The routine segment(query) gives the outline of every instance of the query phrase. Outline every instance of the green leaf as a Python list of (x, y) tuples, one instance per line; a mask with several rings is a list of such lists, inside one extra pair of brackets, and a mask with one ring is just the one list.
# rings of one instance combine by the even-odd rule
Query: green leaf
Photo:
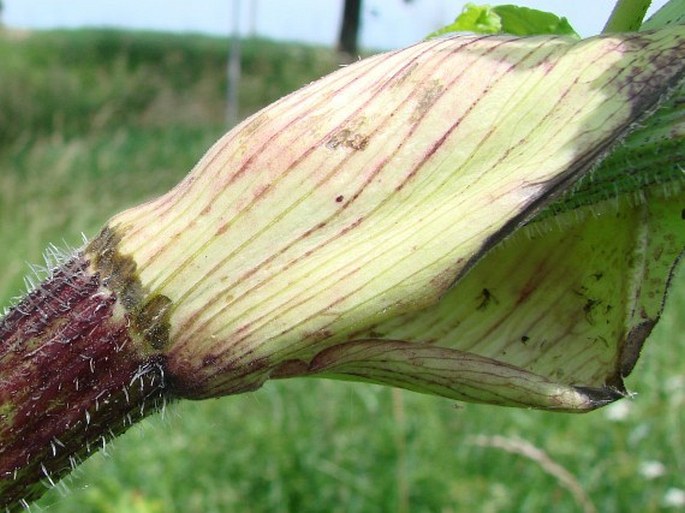
[(477, 5), (469, 3), (464, 8), (462, 12), (453, 23), (436, 31), (429, 35), (428, 39), (452, 32), (472, 32), (486, 34), (504, 33), (518, 36), (539, 35), (562, 35), (580, 38), (566, 18), (559, 17), (551, 13), (525, 7), (520, 7), (513, 5), (503, 5), (492, 7), (488, 5)]
[(512, 5), (501, 5), (493, 8), (493, 11), (500, 17), (502, 26), (501, 32), (519, 36), (551, 34), (570, 36), (580, 38), (565, 17), (559, 17), (551, 13), (534, 9)]
[(430, 34), (428, 39), (452, 32), (471, 32), (489, 34), (501, 33), (502, 29), (502, 24), (499, 15), (494, 12), (493, 8), (487, 5), (479, 6), (469, 3), (464, 6), (461, 14), (457, 17), (453, 23), (442, 28)]

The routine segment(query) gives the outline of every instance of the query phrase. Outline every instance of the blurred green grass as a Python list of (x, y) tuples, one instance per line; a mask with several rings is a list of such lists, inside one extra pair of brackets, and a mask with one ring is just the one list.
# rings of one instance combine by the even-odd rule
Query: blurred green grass
[[(685, 488), (685, 362), (677, 356), (685, 354), (685, 272), (676, 277), (664, 317), (650, 339), (628, 385), (638, 396), (603, 410), (579, 416), (468, 405), (375, 386), (314, 380), (270, 383), (255, 393), (209, 401), (170, 404), (161, 415), (144, 421), (91, 458), (69, 478), (39, 501), (37, 510), (53, 512), (207, 513), (233, 511), (264, 512), (439, 512), (582, 511), (556, 478), (528, 458), (472, 443), (475, 436), (501, 436), (528, 441), (568, 470), (601, 512), (676, 512), (664, 500), (670, 488)], [(202, 37), (102, 31), (3, 34), (0, 40), (0, 257), (0, 304), (5, 305), (25, 288), (20, 279), (29, 273), (27, 262), (39, 263), (46, 245), (79, 246), (82, 233), (92, 237), (111, 214), (162, 192), (178, 181), (222, 132), (223, 94), (227, 41)], [(254, 40), (244, 41), (242, 99), (243, 115), (336, 67), (336, 55), (324, 49)]]

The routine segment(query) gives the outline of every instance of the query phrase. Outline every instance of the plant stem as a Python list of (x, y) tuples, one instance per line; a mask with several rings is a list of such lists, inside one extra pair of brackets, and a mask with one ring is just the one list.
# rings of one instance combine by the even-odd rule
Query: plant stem
[(0, 320), (0, 510), (16, 511), (41, 495), (52, 485), (93, 451), (101, 448), (108, 439), (124, 431), (139, 419), (154, 411), (163, 403), (164, 377), (160, 357), (143, 355), (129, 315), (116, 294), (107, 287), (110, 281), (106, 274), (95, 270), (87, 257), (79, 253), (60, 267)]
[(651, 0), (618, 0), (602, 32), (603, 33), (612, 33), (637, 31), (640, 27), (647, 11), (651, 3)]

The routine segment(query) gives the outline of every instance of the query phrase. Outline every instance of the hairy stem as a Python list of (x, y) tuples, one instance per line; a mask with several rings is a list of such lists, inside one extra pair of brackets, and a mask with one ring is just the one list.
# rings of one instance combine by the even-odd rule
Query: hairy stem
[(106, 286), (109, 280), (91, 267), (87, 257), (78, 254), (53, 272), (50, 277), (12, 309), (0, 322), (0, 509), (16, 511), (38, 497), (82, 459), (162, 404), (164, 381), (162, 363), (157, 356), (145, 356), (138, 350), (135, 333), (130, 329), (131, 319), (115, 293)]
[(639, 29), (646, 13), (651, 4), (651, 0), (618, 0), (602, 32), (603, 33), (614, 33), (635, 31)]

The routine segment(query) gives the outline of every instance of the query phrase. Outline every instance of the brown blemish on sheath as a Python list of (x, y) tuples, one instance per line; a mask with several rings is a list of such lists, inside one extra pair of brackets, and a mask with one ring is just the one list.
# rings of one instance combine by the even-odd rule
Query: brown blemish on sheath
[(622, 377), (628, 376), (634, 368), (639, 356), (644, 342), (655, 326), (657, 320), (651, 319), (646, 319), (633, 327), (627, 335), (621, 351), (619, 365), (619, 372)]
[(444, 86), (437, 80), (433, 80), (421, 90), (415, 109), (411, 117), (411, 121), (415, 122), (422, 118), (440, 97), (444, 91)]
[(92, 266), (99, 275), (104, 285), (114, 292), (126, 310), (131, 321), (131, 330), (133, 334), (143, 339), (146, 351), (156, 352), (161, 351), (169, 346), (170, 315), (173, 305), (171, 299), (161, 294), (152, 294), (143, 287), (137, 274), (137, 265), (131, 256), (120, 254), (118, 247), (121, 237), (114, 228), (107, 226), (86, 247), (85, 253), (90, 260)]
[[(681, 62), (682, 51), (685, 50), (685, 42), (678, 41), (677, 45), (670, 47), (665, 51), (656, 52), (652, 51), (648, 57), (649, 61), (636, 59), (634, 64), (627, 68), (626, 72), (619, 75), (614, 82), (619, 90), (624, 89), (628, 92), (632, 110), (639, 117), (643, 117), (645, 112), (649, 112), (654, 108), (656, 99), (661, 95), (664, 90), (674, 90), (683, 79), (683, 70)], [(623, 43), (627, 49), (642, 49), (654, 45), (654, 34), (642, 34), (635, 34)], [(651, 69), (656, 70), (646, 74), (644, 70)]]
[(364, 150), (367, 146), (369, 142), (369, 136), (347, 128), (345, 128), (335, 133), (328, 141), (325, 145), (330, 149), (335, 149), (342, 147), (360, 151)]
[(107, 225), (86, 247), (85, 254), (90, 260), (91, 264), (99, 275), (104, 285), (116, 293), (117, 297), (127, 310), (134, 308), (141, 302), (143, 295), (143, 288), (136, 274), (137, 265), (131, 257), (122, 255), (118, 250), (118, 245), (122, 237)]
[(168, 297), (158, 294), (153, 296), (142, 305), (135, 309), (132, 316), (132, 326), (135, 331), (141, 335), (145, 341), (152, 349), (159, 350), (165, 349), (169, 344), (169, 334), (170, 326), (169, 319), (172, 303)]

